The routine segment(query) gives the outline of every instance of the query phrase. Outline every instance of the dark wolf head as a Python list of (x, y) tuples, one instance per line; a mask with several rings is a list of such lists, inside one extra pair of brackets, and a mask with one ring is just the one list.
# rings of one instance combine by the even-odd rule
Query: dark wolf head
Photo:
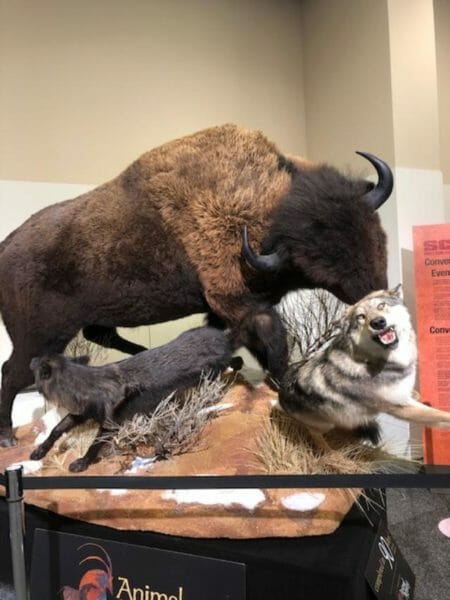
[(270, 272), (282, 272), (292, 280), (292, 287), (325, 288), (347, 304), (353, 304), (370, 292), (387, 287), (387, 267), (386, 236), (381, 226), (377, 210), (390, 195), (393, 185), (392, 172), (384, 162), (372, 155), (360, 153), (375, 166), (380, 180), (376, 186), (365, 180), (346, 177), (328, 165), (298, 167), (294, 175), (292, 188), (273, 213), (273, 222), (268, 236), (262, 243), (262, 255), (258, 256), (253, 253), (244, 236), (243, 254), (253, 267)]
[(30, 368), (33, 372), (35, 382), (37, 386), (54, 377), (55, 371), (61, 372), (70, 364), (88, 365), (89, 361), (89, 356), (79, 356), (71, 358), (68, 358), (62, 354), (53, 354), (46, 356), (37, 356), (30, 361)]
[(33, 372), (36, 386), (39, 392), (43, 394), (50, 401), (52, 394), (52, 389), (57, 388), (59, 379), (63, 376), (68, 366), (75, 364), (86, 365), (89, 363), (89, 356), (84, 356), (69, 358), (60, 354), (55, 354), (33, 358), (30, 363), (30, 368)]

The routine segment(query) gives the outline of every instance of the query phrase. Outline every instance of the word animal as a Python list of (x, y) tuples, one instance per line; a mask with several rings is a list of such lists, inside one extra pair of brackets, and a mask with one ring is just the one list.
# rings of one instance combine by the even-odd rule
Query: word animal
[(176, 390), (184, 390), (197, 384), (203, 374), (216, 375), (229, 366), (231, 359), (231, 346), (226, 333), (211, 327), (205, 327), (187, 331), (171, 342), (160, 347), (142, 352), (132, 357), (116, 363), (96, 367), (84, 365), (61, 355), (34, 358), (30, 365), (35, 377), (36, 386), (46, 399), (65, 408), (69, 412), (54, 428), (46, 440), (32, 452), (30, 459), (37, 460), (43, 458), (62, 435), (91, 418), (100, 425), (95, 439), (84, 456), (72, 462), (69, 467), (70, 472), (84, 471), (97, 457), (104, 444), (104, 438), (108, 428), (108, 422), (121, 422), (139, 412), (148, 413), (163, 399)]
[(414, 398), (417, 354), (416, 339), (407, 309), (402, 300), (400, 287), (393, 290), (371, 293), (348, 309), (342, 321), (339, 333), (326, 344), (301, 363), (290, 367), (283, 382), (279, 397), (281, 407), (289, 414), (313, 429), (326, 432), (334, 428), (350, 430), (376, 444), (380, 438), (379, 428), (375, 419), (380, 411), (405, 420), (441, 427), (450, 427), (450, 413), (431, 408)]
[[(32, 216), (0, 244), (0, 312), (13, 345), (13, 353), (3, 366), (0, 412), (0, 444), (7, 446), (15, 443), (11, 428), (11, 407), (16, 394), (33, 381), (29, 365), (32, 357), (60, 353), (81, 329), (88, 340), (132, 354), (145, 349), (121, 338), (114, 328), (149, 325), (197, 313), (207, 313), (211, 325), (231, 328), (274, 378), (281, 379), (289, 365), (286, 332), (273, 306), (291, 289), (323, 287), (347, 303), (355, 302), (367, 293), (386, 286), (386, 242), (377, 211), (390, 194), (393, 186), (392, 172), (383, 161), (367, 153), (359, 153), (374, 166), (378, 174), (377, 186), (363, 179), (351, 179), (328, 166), (286, 157), (261, 133), (225, 124), (182, 138), (145, 153), (115, 179), (79, 197), (46, 208)], [(247, 224), (256, 251), (242, 235)]]

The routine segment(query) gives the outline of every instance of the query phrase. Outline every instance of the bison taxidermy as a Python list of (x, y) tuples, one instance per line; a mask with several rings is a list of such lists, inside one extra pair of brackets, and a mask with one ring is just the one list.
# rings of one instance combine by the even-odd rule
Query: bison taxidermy
[[(0, 417), (0, 444), (14, 444), (11, 428), (11, 409), (15, 395), (34, 380), (29, 365), (33, 357), (62, 352), (69, 341), (82, 329), (86, 339), (133, 354), (144, 349), (119, 337), (114, 328), (148, 325), (198, 313), (207, 313), (211, 325), (231, 328), (237, 342), (247, 346), (274, 378), (281, 379), (287, 369), (288, 355), (285, 330), (274, 306), (290, 289), (323, 287), (345, 302), (354, 303), (370, 291), (386, 287), (386, 239), (376, 211), (391, 193), (393, 182), (391, 170), (383, 161), (367, 153), (361, 153), (375, 168), (379, 177), (376, 186), (363, 179), (344, 176), (329, 166), (284, 156), (262, 133), (227, 125), (213, 128), (182, 138), (145, 153), (118, 177), (77, 198), (47, 207), (31, 217), (0, 244), (0, 311), (13, 345), (13, 353), (3, 366)], [(242, 235), (247, 226), (253, 246)]]

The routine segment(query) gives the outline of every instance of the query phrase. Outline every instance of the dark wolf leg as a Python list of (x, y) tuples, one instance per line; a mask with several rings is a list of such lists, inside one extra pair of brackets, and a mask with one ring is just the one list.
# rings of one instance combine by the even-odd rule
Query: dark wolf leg
[(83, 328), (83, 334), (86, 340), (93, 342), (107, 348), (112, 348), (127, 354), (134, 355), (140, 352), (147, 350), (147, 348), (124, 339), (118, 335), (116, 329), (111, 327), (106, 327), (98, 325), (91, 325)]
[(381, 435), (379, 426), (377, 422), (372, 422), (365, 425), (359, 427), (354, 430), (353, 431), (357, 438), (362, 439), (369, 440), (375, 447), (379, 444), (381, 440)]
[(31, 453), (30, 458), (32, 460), (38, 460), (44, 457), (49, 451), (57, 440), (65, 433), (87, 420), (87, 418), (82, 415), (76, 415), (68, 414), (55, 426), (45, 441), (41, 444)]
[(86, 470), (97, 458), (102, 448), (104, 448), (107, 442), (104, 439), (106, 433), (107, 435), (108, 430), (105, 426), (100, 426), (97, 432), (96, 437), (84, 456), (72, 462), (69, 466), (69, 470), (72, 472), (80, 472)]
[[(64, 336), (59, 336), (49, 342), (48, 332), (41, 339), (36, 336), (32, 339), (27, 337), (27, 333), (22, 331), (19, 335), (11, 336), (14, 345), (14, 349), (10, 357), (2, 366), (2, 383), (0, 401), (0, 446), (7, 447), (15, 445), (16, 440), (12, 432), (11, 412), (14, 399), (17, 394), (33, 382), (33, 375), (29, 365), (32, 358), (49, 353), (61, 353), (72, 338), (76, 334), (76, 330)], [(16, 343), (17, 338), (22, 343)]]
[(216, 329), (225, 330), (227, 326), (226, 322), (216, 314), (210, 310), (207, 314), (206, 317), (206, 321), (208, 326), (216, 328)]
[(239, 324), (239, 329), (235, 328), (237, 335), (237, 341), (246, 346), (256, 357), (263, 367), (268, 370), (271, 376), (277, 381), (281, 381), (288, 367), (288, 356), (287, 333), (279, 315), (273, 308), (269, 307), (257, 310), (248, 314)]
[[(209, 311), (206, 317), (207, 325), (215, 328), (221, 330), (225, 330), (227, 326), (225, 321), (213, 312)], [(229, 367), (235, 371), (241, 370), (244, 364), (242, 357), (238, 356), (232, 356)]]

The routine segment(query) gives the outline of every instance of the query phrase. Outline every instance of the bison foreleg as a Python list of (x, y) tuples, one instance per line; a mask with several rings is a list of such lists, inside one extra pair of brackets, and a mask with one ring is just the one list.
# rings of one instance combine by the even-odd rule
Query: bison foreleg
[(41, 444), (31, 453), (30, 458), (32, 460), (40, 460), (47, 454), (57, 440), (65, 433), (69, 431), (78, 425), (87, 420), (83, 415), (76, 415), (68, 414), (55, 426), (45, 441)]
[(276, 381), (281, 381), (288, 367), (288, 356), (287, 333), (278, 313), (273, 308), (269, 307), (263, 309), (259, 309), (246, 315), (246, 316), (240, 323), (237, 330), (238, 341), (242, 344), (246, 346)]
[(106, 327), (98, 325), (91, 325), (83, 328), (83, 334), (86, 340), (93, 342), (107, 348), (112, 348), (124, 353), (132, 355), (147, 350), (147, 348), (129, 341), (119, 336), (114, 328)]

